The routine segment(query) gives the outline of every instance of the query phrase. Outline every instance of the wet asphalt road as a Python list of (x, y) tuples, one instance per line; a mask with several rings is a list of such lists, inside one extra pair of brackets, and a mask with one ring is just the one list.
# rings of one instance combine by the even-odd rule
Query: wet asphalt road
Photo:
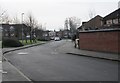
[(64, 40), (60, 40), (62, 41), (56, 41), (50, 42), (46, 44), (38, 46), (25, 49), (12, 52), (5, 55), (6, 58), (17, 68), (29, 78), (34, 81), (117, 81), (118, 79), (118, 63), (114, 61), (113, 61), (98, 59), (87, 57), (80, 56), (70, 55), (63, 53), (57, 52), (56, 49), (64, 45), (68, 41)]

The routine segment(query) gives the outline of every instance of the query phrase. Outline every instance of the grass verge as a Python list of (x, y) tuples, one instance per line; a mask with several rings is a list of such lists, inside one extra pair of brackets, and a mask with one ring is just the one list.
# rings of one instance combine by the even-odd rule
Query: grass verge
[(24, 45), (29, 45), (39, 43), (46, 43), (42, 41), (37, 41), (36, 39), (36, 42), (32, 42), (31, 44), (30, 40), (27, 40), (27, 43), (26, 40), (21, 41), (23, 40), (18, 40)]

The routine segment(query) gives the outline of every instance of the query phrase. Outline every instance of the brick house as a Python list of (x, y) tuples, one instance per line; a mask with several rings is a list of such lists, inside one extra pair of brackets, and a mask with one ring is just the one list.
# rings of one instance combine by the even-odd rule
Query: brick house
[(55, 31), (50, 31), (49, 34), (51, 40), (53, 40), (55, 37), (55, 33), (56, 35)]
[(104, 28), (120, 28), (120, 8), (118, 9), (104, 17), (103, 20), (103, 24)]
[[(120, 35), (120, 8), (116, 10), (104, 17), (104, 18), (102, 18), (102, 20), (99, 20), (100, 19), (100, 16), (98, 20), (99, 20), (99, 23), (101, 22), (101, 27), (100, 24), (97, 24), (98, 25), (100, 30), (89, 30), (89, 31), (82, 31), (83, 29), (86, 30), (86, 27), (87, 27), (87, 30), (88, 28), (92, 22), (95, 24), (96, 24), (97, 22), (93, 22), (93, 21), (91, 21), (91, 20), (94, 20), (94, 18), (87, 22), (84, 22), (83, 25), (79, 28), (80, 31), (79, 31), (79, 48), (84, 50), (92, 50), (92, 51), (109, 52), (111, 53), (112, 52), (112, 53), (120, 53), (120, 50), (119, 47), (120, 47), (120, 40), (119, 40), (119, 35)], [(89, 23), (91, 21), (91, 23)]]
[(78, 29), (78, 31), (82, 31), (85, 30), (85, 24), (88, 22), (82, 22), (82, 27), (81, 25)]
[[(30, 27), (26, 26), (28, 25), (22, 24), (2, 24), (2, 35), (3, 39), (5, 37), (13, 38), (22, 39), (22, 34), (24, 39), (27, 35), (30, 35)], [(24, 33), (22, 33), (22, 32), (23, 32)]]
[(43, 31), (42, 38), (42, 40), (46, 40), (49, 41), (50, 39), (49, 32), (51, 31), (47, 30), (45, 31)]
[(93, 30), (100, 29), (103, 23), (102, 22), (103, 17), (102, 17), (99, 15), (96, 16), (88, 21), (89, 22), (83, 22), (81, 27), (80, 27), (77, 29), (83, 31), (86, 30)]
[(71, 38), (71, 31), (67, 29), (63, 30), (63, 38)]

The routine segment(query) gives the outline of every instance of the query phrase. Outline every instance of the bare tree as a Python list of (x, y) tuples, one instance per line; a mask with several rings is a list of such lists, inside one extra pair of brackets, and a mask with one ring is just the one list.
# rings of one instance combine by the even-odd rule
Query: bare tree
[(69, 20), (69, 27), (72, 29), (76, 29), (80, 26), (81, 22), (81, 20), (79, 18), (75, 17), (70, 17)]
[(64, 29), (69, 29), (69, 20), (70, 19), (66, 18), (64, 26)]
[(1, 6), (0, 9), (0, 21), (2, 24), (2, 18), (6, 11), (2, 10)]
[(11, 20), (8, 14), (4, 14), (2, 18), (2, 22), (8, 24), (10, 21), (11, 23)]
[(70, 17), (65, 20), (65, 25), (67, 29), (70, 29), (72, 37), (73, 36), (75, 35), (73, 34), (76, 34), (77, 29), (80, 25), (81, 24), (81, 20), (79, 18), (75, 17)]
[(30, 27), (30, 41), (32, 44), (32, 38), (34, 38), (35, 33), (34, 32), (36, 31), (34, 31), (37, 25), (37, 22), (32, 14), (33, 13), (29, 13), (27, 17), (27, 20), (25, 22), (26, 25)]
[(9, 15), (6, 10), (5, 10), (0, 7), (0, 22), (2, 23), (6, 23), (6, 24), (10, 22), (11, 22), (10, 16)]
[(20, 21), (17, 16), (15, 17), (13, 17), (12, 23), (19, 24), (20, 22)]
[(95, 10), (89, 10), (89, 17), (91, 20), (94, 16), (95, 18), (96, 13)]
[(6, 11), (2, 11), (0, 12), (0, 16), (1, 20), (0, 18), (1, 23), (6, 23), (6, 24), (10, 22), (11, 22), (11, 20), (7, 12)]

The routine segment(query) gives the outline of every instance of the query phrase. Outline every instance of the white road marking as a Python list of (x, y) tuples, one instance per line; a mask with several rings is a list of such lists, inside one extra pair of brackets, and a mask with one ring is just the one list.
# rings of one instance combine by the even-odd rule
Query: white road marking
[(7, 72), (2, 70), (0, 70), (0, 73), (7, 74)]
[(21, 55), (25, 55), (29, 53), (25, 52), (20, 52), (17, 54)]

